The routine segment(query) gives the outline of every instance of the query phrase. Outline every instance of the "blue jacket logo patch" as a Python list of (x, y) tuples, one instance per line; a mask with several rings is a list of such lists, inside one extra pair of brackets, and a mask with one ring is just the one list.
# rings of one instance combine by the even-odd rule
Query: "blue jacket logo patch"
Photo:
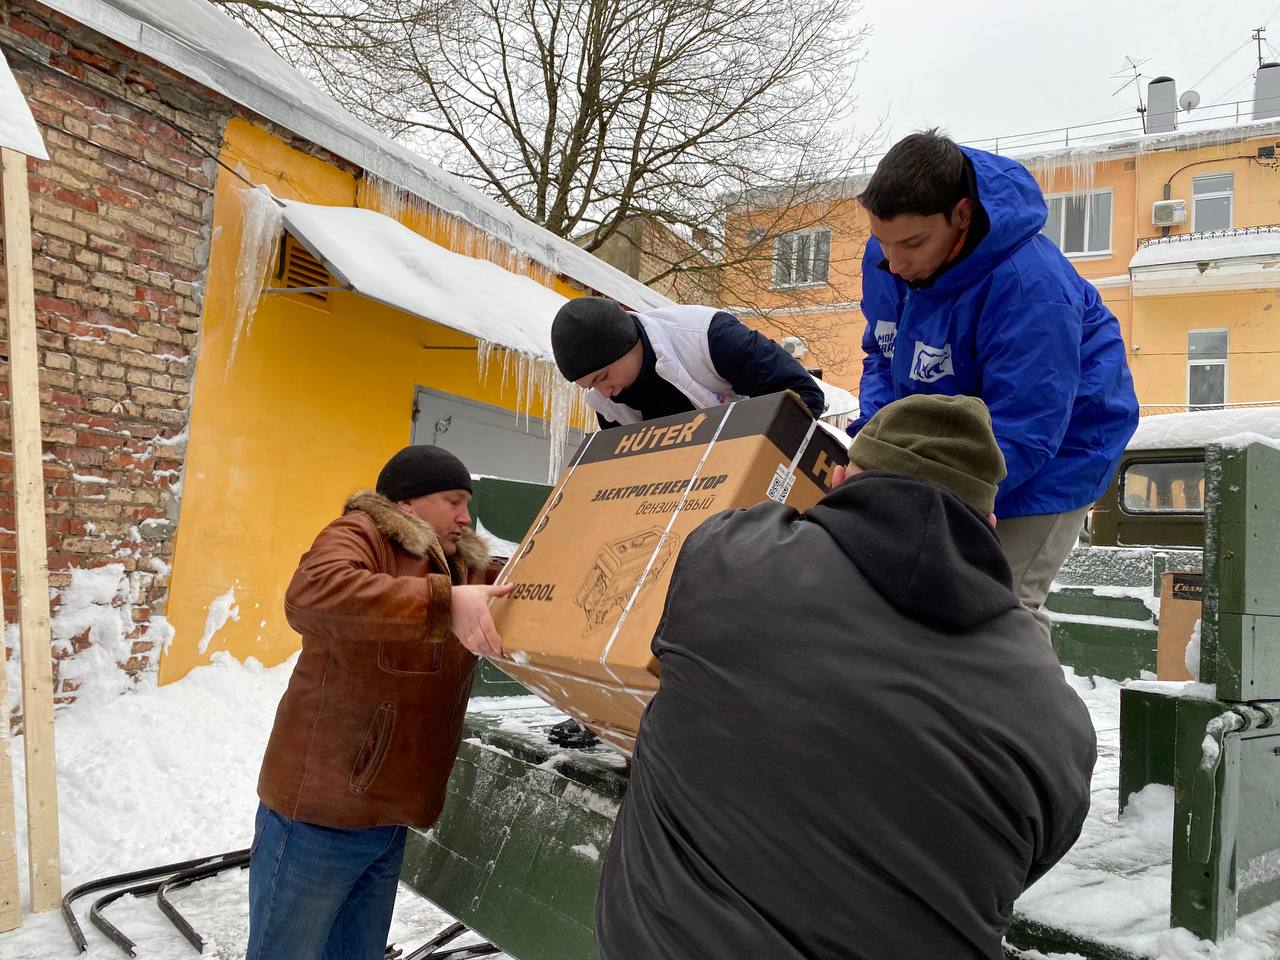
[(896, 338), (896, 322), (882, 321), (876, 322), (875, 333), (875, 338), (879, 349), (882, 355), (891, 360), (894, 354), (894, 346)]
[(954, 375), (951, 347), (949, 343), (939, 348), (931, 346), (917, 340), (909, 378), (923, 382), (933, 382), (950, 375)]

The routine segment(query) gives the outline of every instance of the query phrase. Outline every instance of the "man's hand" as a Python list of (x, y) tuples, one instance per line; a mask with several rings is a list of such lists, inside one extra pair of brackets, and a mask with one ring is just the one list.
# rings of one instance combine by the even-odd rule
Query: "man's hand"
[(488, 600), (505, 596), (514, 588), (514, 584), (509, 583), (501, 586), (481, 585), (453, 586), (452, 591), (452, 630), (466, 649), (479, 656), (497, 657), (502, 655), (501, 639), (488, 608)]

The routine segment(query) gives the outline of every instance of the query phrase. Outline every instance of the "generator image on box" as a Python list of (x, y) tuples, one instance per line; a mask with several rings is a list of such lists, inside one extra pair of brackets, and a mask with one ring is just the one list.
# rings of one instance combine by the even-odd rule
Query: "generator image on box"
[(678, 551), (680, 538), (655, 526), (643, 532), (608, 542), (600, 548), (575, 598), (575, 602), (585, 615), (587, 623), (582, 635), (587, 636), (617, 621), (617, 615), (633, 602), (640, 602)]

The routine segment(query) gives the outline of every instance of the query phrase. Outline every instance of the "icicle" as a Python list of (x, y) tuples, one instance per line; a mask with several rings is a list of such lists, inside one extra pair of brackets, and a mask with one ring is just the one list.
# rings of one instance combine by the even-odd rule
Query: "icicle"
[[(516, 418), (529, 433), (534, 419), (542, 420), (550, 443), (548, 482), (555, 483), (563, 467), (564, 449), (571, 422), (585, 422), (591, 430), (596, 422), (580, 388), (563, 380), (553, 362), (507, 349), (499, 344), (481, 340), (476, 355), (479, 380), (487, 386), (496, 372), (499, 395), (505, 394), (509, 386), (514, 387)], [(359, 206), (376, 210), (433, 239), (454, 252), (495, 263), (507, 271), (528, 277), (549, 287), (556, 278), (554, 271), (504, 240), (490, 234), (464, 218), (448, 213), (392, 182), (367, 173), (360, 183)], [(495, 370), (495, 350), (501, 357), (499, 369)]]
[(1072, 194), (1087, 193), (1094, 189), (1096, 171), (1098, 163), (1113, 159), (1095, 148), (1082, 147), (1064, 151), (1019, 158), (1037, 180), (1046, 194), (1068, 193)]
[(237, 265), (233, 307), (235, 319), (231, 346), (226, 363), (224, 378), (229, 375), (235, 360), (242, 334), (247, 337), (251, 332), (252, 320), (266, 279), (274, 268), (283, 227), (281, 207), (265, 186), (259, 186), (239, 193), (243, 209), (243, 218), (240, 250)]
[(454, 252), (495, 263), (510, 272), (529, 277), (549, 287), (555, 279), (554, 271), (518, 249), (511, 243), (491, 234), (465, 219), (435, 206), (395, 183), (367, 172), (360, 184), (359, 205), (382, 213), (425, 235), (434, 235), (433, 239)]
[(516, 394), (515, 411), (517, 422), (523, 417), (525, 432), (530, 432), (533, 418), (541, 420), (550, 443), (548, 467), (548, 483), (556, 483), (564, 466), (565, 447), (571, 423), (580, 422), (587, 424), (588, 431), (594, 427), (594, 413), (587, 403), (585, 391), (563, 379), (554, 363), (548, 360), (515, 352), (489, 341), (480, 341), (476, 356), (479, 379), (487, 386), (493, 369), (495, 349), (502, 355), (498, 383), (499, 393), (504, 393), (513, 380)]

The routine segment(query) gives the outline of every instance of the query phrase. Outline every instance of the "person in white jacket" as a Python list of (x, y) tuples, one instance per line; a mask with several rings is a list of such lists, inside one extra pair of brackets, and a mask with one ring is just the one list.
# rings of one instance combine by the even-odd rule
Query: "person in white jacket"
[(677, 305), (644, 312), (629, 312), (612, 299), (583, 296), (563, 304), (552, 323), (551, 340), (557, 366), (564, 377), (582, 387), (603, 428), (668, 416), (748, 397), (757, 397), (790, 389), (798, 394), (816, 418), (822, 415), (825, 401), (821, 387), (801, 365), (774, 342), (741, 323), (733, 314), (711, 306)]
[[(762, 396), (790, 389), (800, 396), (815, 418), (822, 416), (825, 404), (823, 390), (811, 375), (778, 345), (742, 324), (733, 314), (711, 306), (677, 305), (644, 312), (629, 312), (615, 301), (601, 297), (582, 297), (566, 301), (553, 320), (551, 335), (554, 357), (562, 375), (587, 391), (586, 400), (595, 411), (602, 429), (678, 414), (748, 397)], [(586, 747), (598, 742), (594, 735), (572, 719), (554, 726), (548, 735), (554, 744), (569, 747)]]

